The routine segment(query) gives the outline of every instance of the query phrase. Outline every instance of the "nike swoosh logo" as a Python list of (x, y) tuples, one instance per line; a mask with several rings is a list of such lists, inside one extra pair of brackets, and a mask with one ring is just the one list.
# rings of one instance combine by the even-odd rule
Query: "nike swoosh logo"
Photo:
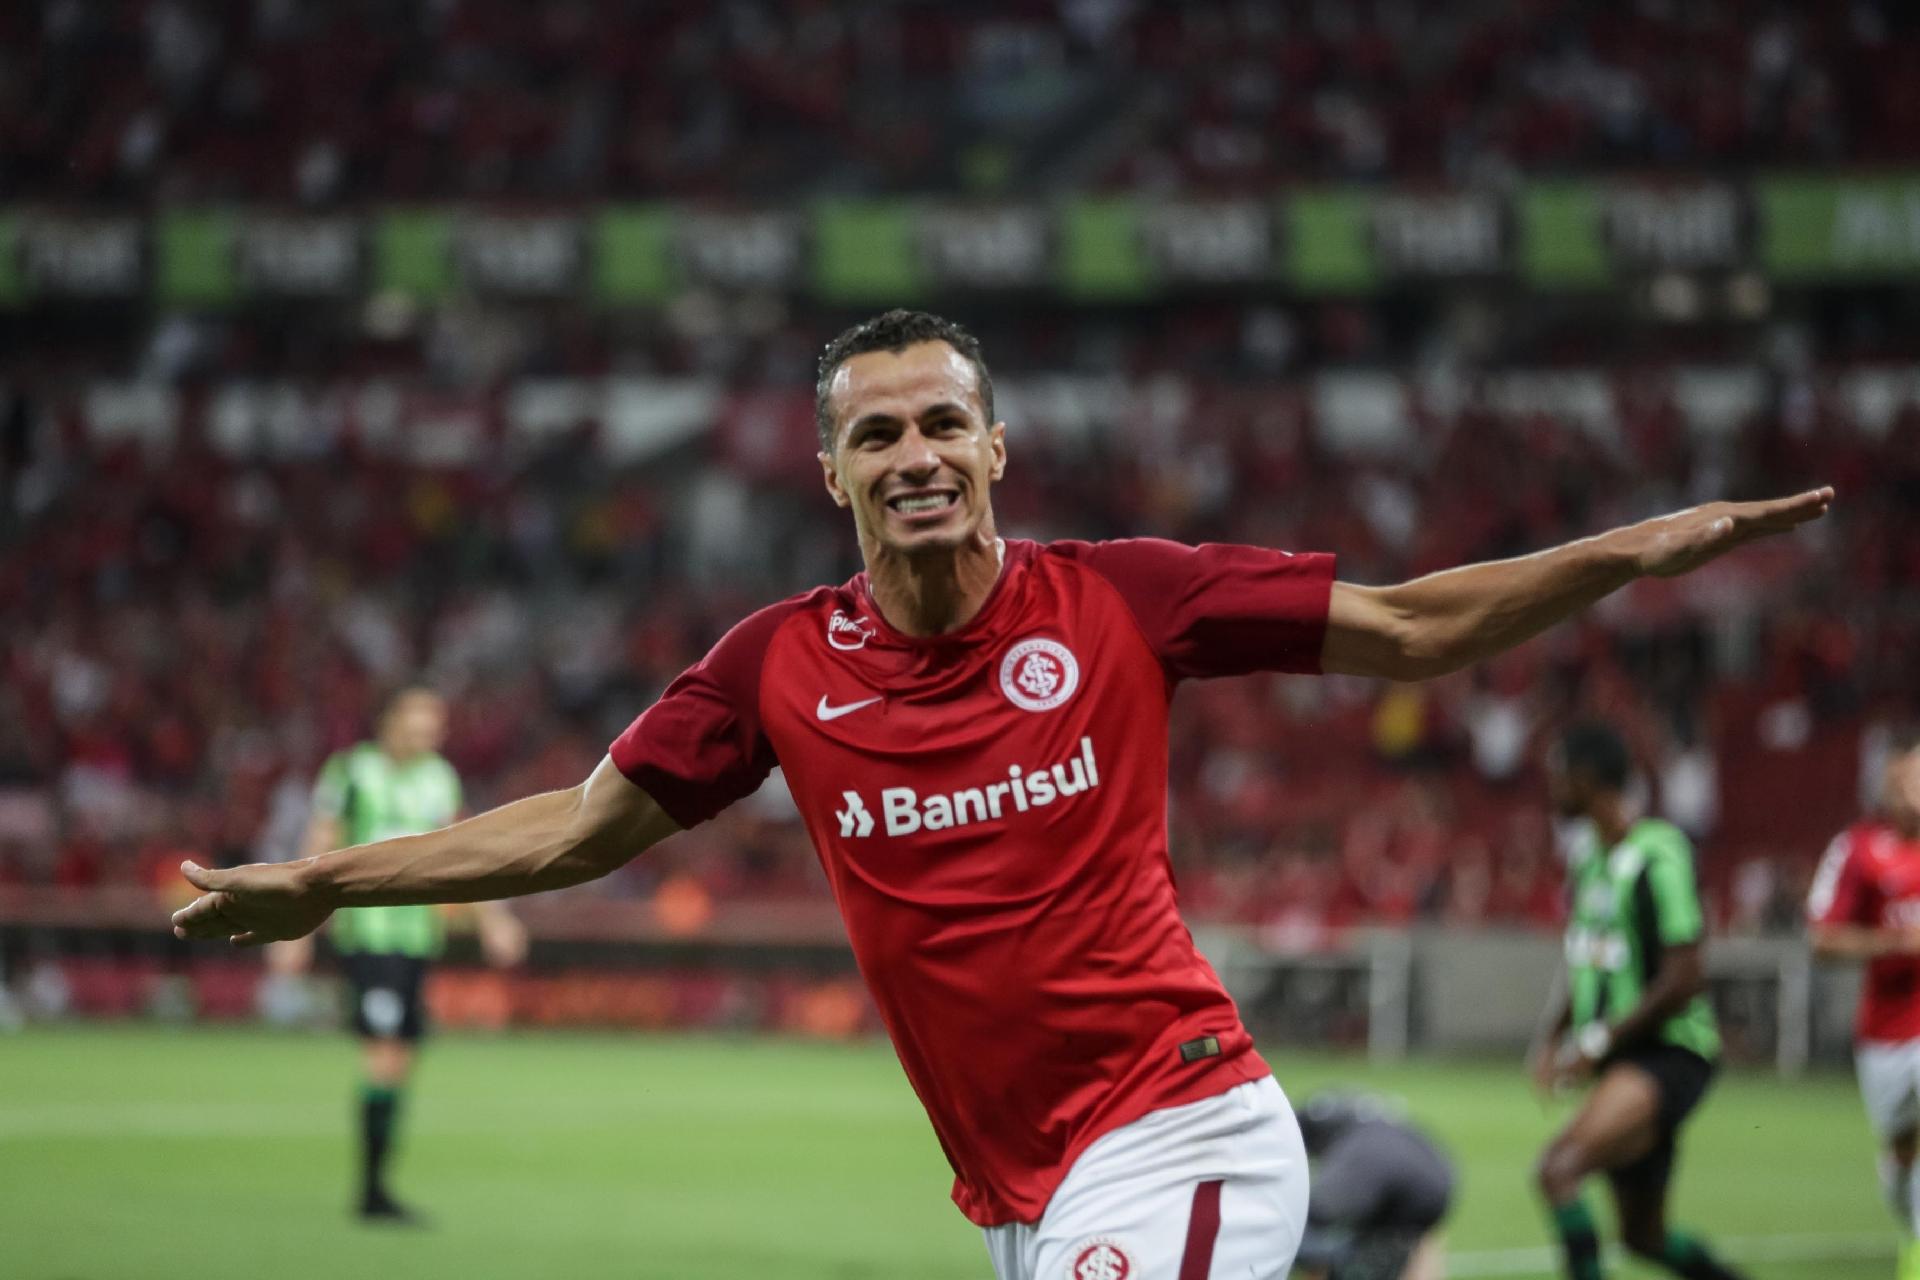
[(883, 700), (881, 696), (839, 706), (830, 706), (826, 696), (823, 694), (816, 709), (817, 718), (823, 722), (833, 720), (850, 713), (879, 702)]

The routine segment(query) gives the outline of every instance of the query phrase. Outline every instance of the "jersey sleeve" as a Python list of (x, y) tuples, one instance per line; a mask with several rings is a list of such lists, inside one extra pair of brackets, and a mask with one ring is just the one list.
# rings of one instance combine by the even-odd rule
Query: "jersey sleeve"
[(352, 789), (348, 753), (343, 751), (330, 756), (323, 765), (316, 779), (312, 794), (312, 810), (316, 814), (342, 821), (347, 819), (350, 806)]
[(1684, 945), (1700, 941), (1705, 932), (1705, 923), (1696, 884), (1690, 843), (1677, 828), (1669, 828), (1656, 840), (1645, 871), (1652, 894), (1656, 927), (1661, 943), (1671, 946)]
[(727, 633), (702, 660), (676, 678), (654, 704), (641, 713), (610, 745), (609, 754), (624, 776), (647, 792), (682, 829), (701, 823), (758, 788), (778, 761), (764, 732), (759, 704), (760, 677), (769, 643), (791, 608), (776, 606), (756, 613)]
[(1097, 543), (1057, 544), (1106, 579), (1124, 599), (1151, 647), (1172, 679), (1237, 675), (1258, 671), (1319, 673), (1335, 565), (1333, 554), (1288, 552), (1233, 544), (1186, 545), (1159, 539), (1130, 539)]
[(1839, 834), (1830, 842), (1821, 858), (1810, 887), (1807, 905), (1807, 920), (1812, 925), (1872, 924), (1868, 887), (1854, 852), (1853, 832), (1849, 830)]

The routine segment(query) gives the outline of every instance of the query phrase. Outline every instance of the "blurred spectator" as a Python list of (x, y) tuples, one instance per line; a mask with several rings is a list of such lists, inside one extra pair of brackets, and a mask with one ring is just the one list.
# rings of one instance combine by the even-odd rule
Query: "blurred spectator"
[(252, 198), (317, 205), (363, 198), (645, 196), (779, 198), (828, 191), (967, 191), (1033, 188), (1059, 181), (1160, 190), (1255, 192), (1300, 179), (1380, 176), (1495, 183), (1515, 171), (1696, 169), (1732, 161), (1751, 165), (1910, 161), (1920, 154), (1920, 109), (1910, 11), (1887, 0), (1817, 6), (1659, 5), (1547, 0), (1522, 6), (1448, 3), (1180, 5), (1172, 0), (964, 7), (910, 0), (860, 12), (805, 0), (725, 4), (584, 0), (529, 6), (494, 0), (325, 5), (294, 0), (41, 0), (6, 7), (0, 24), (0, 180), (12, 195), (45, 201), (155, 195), (175, 201)]

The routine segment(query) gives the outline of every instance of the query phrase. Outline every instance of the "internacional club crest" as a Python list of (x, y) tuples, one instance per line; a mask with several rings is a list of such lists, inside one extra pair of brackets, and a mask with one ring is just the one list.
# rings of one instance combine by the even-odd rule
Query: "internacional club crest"
[(1050, 639), (1032, 638), (1019, 642), (1010, 649), (1001, 663), (999, 677), (1003, 691), (1014, 704), (1029, 712), (1040, 712), (1052, 709), (1067, 701), (1076, 690), (1079, 679), (1078, 665), (1074, 655), (1063, 645)]
[(1068, 1280), (1128, 1280), (1135, 1271), (1127, 1254), (1114, 1240), (1097, 1237), (1086, 1242), (1075, 1254), (1068, 1273)]

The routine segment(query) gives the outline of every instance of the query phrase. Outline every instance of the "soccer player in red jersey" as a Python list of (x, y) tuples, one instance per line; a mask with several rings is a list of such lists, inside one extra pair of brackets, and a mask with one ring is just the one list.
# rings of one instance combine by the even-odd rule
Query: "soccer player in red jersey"
[(592, 879), (753, 791), (776, 764), (783, 767), (844, 918), (857, 962), (954, 1171), (957, 1206), (982, 1229), (1001, 1280), (1188, 1280), (1286, 1275), (1304, 1224), (1308, 1173), (1298, 1130), (1282, 1093), (1178, 915), (1166, 844), (1167, 710), (1179, 680), (1264, 670), (1420, 679), (1453, 670), (1522, 641), (1644, 574), (1678, 574), (1746, 542), (1821, 516), (1831, 489), (1770, 502), (1710, 504), (1514, 560), (1460, 568), (1387, 588), (1336, 583), (1332, 555), (1151, 540), (1036, 543), (999, 537), (990, 496), (1009, 459), (980, 346), (960, 327), (925, 313), (891, 312), (843, 333), (822, 354), (817, 389), (820, 459), (828, 495), (851, 514), (867, 570), (845, 584), (808, 591), (748, 616), (641, 713), (582, 785), (509, 804), (441, 831), (343, 850), (298, 863), (186, 872), (205, 894), (174, 916), (177, 933), (253, 944), (307, 933), (337, 907), (526, 894)]
[(1908, 1235), (1900, 1266), (1901, 1277), (1920, 1277), (1920, 1182), (1913, 1171), (1920, 1146), (1920, 739), (1908, 740), (1889, 761), (1883, 777), (1880, 812), (1848, 828), (1831, 841), (1817, 870), (1808, 902), (1809, 936), (1816, 955), (1867, 961), (1856, 1023), (1856, 1069), (1870, 1124), (1881, 1143), (1880, 1174), (1888, 1202)]

